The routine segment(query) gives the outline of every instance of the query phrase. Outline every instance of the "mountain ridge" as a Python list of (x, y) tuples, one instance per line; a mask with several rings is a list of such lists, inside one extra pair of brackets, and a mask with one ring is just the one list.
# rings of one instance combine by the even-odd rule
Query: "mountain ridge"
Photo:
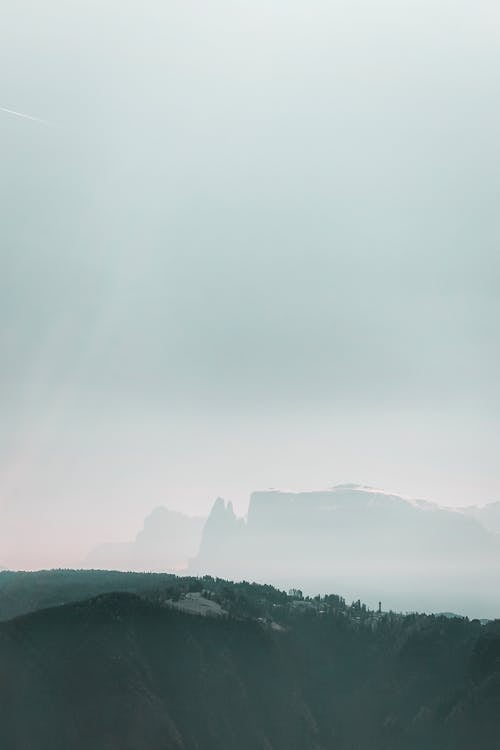
[(394, 608), (410, 609), (413, 586), (418, 590), (418, 607), (427, 611), (438, 608), (441, 588), (450, 594), (444, 606), (451, 611), (461, 609), (460, 588), (464, 589), (469, 611), (482, 599), (485, 617), (491, 616), (500, 604), (494, 585), (494, 577), (500, 574), (500, 540), (474, 518), (459, 510), (449, 509), (428, 501), (408, 498), (362, 486), (349, 484), (322, 491), (286, 492), (275, 489), (252, 493), (245, 518), (236, 517), (232, 507), (218, 499), (205, 525), (198, 555), (190, 561), (190, 572), (269, 581), (283, 587), (297, 582), (309, 592), (334, 588), (344, 595), (351, 594), (373, 603), (381, 597), (394, 600)]

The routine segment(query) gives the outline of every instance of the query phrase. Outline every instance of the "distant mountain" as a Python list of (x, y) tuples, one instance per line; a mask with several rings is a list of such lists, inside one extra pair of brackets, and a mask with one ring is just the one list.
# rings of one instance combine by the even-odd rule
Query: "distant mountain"
[(159, 506), (145, 519), (143, 528), (137, 535), (135, 541), (122, 543), (107, 543), (99, 545), (90, 552), (85, 561), (85, 566), (93, 568), (142, 571), (178, 571), (187, 568), (189, 558), (197, 553), (201, 539), (203, 526), (206, 520), (204, 517), (194, 517)]
[[(500, 623), (483, 626), (475, 620), (416, 615), (405, 616), (370, 612), (359, 602), (349, 607), (337, 595), (306, 601), (265, 586), (255, 586), (203, 579), (197, 585), (209, 587), (206, 596), (234, 615), (214, 617), (193, 616), (164, 605), (164, 596), (179, 596), (177, 585), (191, 587), (197, 583), (191, 579), (170, 585), (146, 596), (110, 592), (93, 599), (42, 610), (0, 624), (0, 747), (11, 750), (235, 750), (472, 750), (489, 750), (500, 745)], [(102, 574), (82, 571), (88, 585)], [(75, 571), (60, 571), (55, 577), (73, 580)], [(135, 574), (115, 574), (123, 582)], [(23, 581), (36, 583), (37, 573)]]
[(470, 517), (478, 521), (486, 529), (493, 533), (500, 534), (500, 501), (481, 506), (471, 506), (463, 508), (463, 512)]
[(275, 490), (252, 493), (246, 519), (237, 519), (231, 505), (218, 498), (205, 525), (199, 553), (190, 566), (192, 572), (270, 582), (286, 587), (296, 582), (308, 591), (336, 590), (347, 596), (358, 596), (374, 605), (381, 598), (397, 609), (419, 608), (429, 611), (446, 609), (451, 611), (482, 612), (484, 617), (495, 616), (500, 610), (500, 598), (495, 581), (500, 574), (500, 541), (469, 515), (425, 501), (406, 498), (370, 488), (353, 485), (341, 485), (326, 491), (292, 493)]

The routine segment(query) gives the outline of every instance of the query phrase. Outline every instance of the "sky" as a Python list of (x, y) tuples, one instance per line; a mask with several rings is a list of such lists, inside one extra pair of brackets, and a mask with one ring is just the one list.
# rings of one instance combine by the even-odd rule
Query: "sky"
[(0, 193), (2, 218), (0, 233), (0, 564), (34, 567), (77, 563), (94, 543), (132, 539), (151, 509), (160, 504), (192, 514), (206, 514), (217, 494), (233, 500), (237, 513), (245, 514), (250, 491), (271, 487), (314, 489), (354, 481), (455, 506), (499, 500), (500, 312), (500, 239), (498, 134), (500, 126), (500, 10), (494, 1), (428, 0), (246, 0), (85, 0), (3, 0), (0, 34)]

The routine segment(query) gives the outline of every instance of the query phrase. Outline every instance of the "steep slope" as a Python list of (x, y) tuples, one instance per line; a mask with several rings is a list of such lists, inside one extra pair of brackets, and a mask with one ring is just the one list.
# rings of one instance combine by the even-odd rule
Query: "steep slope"
[(495, 502), (480, 506), (470, 506), (463, 509), (463, 513), (476, 520), (485, 528), (489, 531), (496, 534), (500, 534), (500, 502)]

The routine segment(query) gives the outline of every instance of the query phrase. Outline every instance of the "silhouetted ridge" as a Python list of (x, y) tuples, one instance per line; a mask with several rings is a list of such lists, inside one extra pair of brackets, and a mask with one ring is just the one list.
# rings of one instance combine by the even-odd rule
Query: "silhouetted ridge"
[(189, 559), (197, 553), (200, 544), (203, 525), (206, 519), (202, 517), (194, 517), (163, 507), (157, 507), (145, 518), (143, 529), (138, 532), (134, 541), (102, 544), (94, 548), (87, 556), (85, 563), (87, 567), (111, 568), (122, 570), (133, 570), (178, 571), (187, 567)]

